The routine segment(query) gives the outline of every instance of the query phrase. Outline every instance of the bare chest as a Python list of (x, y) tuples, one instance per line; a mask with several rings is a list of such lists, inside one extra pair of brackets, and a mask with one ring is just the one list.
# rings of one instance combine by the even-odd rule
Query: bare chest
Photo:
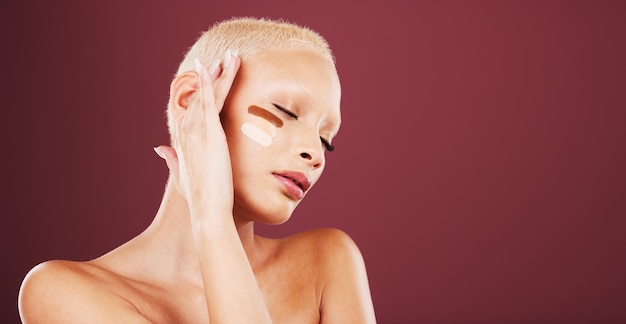
[[(267, 306), (274, 323), (319, 323), (320, 318), (319, 307), (319, 297), (314, 284), (306, 278), (294, 276), (281, 277), (275, 273), (270, 276), (257, 276), (257, 281), (262, 292)], [(205, 296), (202, 287), (173, 287), (169, 288), (157, 287), (139, 289), (129, 299), (142, 314), (154, 323), (209, 323)]]

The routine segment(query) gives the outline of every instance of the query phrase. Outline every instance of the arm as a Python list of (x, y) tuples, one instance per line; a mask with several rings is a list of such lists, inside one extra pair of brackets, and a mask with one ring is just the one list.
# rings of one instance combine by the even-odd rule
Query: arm
[(169, 106), (175, 121), (174, 149), (162, 146), (157, 149), (166, 160), (171, 174), (171, 180), (175, 181), (178, 189), (187, 200), (189, 206), (194, 242), (201, 270), (209, 313), (210, 323), (271, 323), (270, 316), (239, 237), (232, 215), (234, 197), (230, 159), (227, 142), (219, 117), (220, 111), (240, 65), (240, 59), (227, 53), (223, 70), (212, 68), (213, 74), (209, 74), (203, 65), (197, 64), (197, 74), (191, 73), (182, 74), (173, 81)]

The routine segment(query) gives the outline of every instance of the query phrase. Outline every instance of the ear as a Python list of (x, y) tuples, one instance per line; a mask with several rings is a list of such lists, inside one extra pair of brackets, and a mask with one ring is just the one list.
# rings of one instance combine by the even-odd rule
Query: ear
[(170, 86), (170, 96), (168, 104), (168, 109), (171, 116), (175, 120), (176, 125), (180, 125), (183, 117), (188, 108), (193, 96), (198, 91), (198, 83), (199, 77), (196, 72), (189, 71), (181, 74), (175, 77)]

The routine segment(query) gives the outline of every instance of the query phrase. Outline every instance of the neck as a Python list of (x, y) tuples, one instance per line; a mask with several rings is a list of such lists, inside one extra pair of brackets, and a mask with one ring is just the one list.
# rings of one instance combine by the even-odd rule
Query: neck
[[(155, 218), (149, 227), (137, 238), (140, 244), (145, 244), (149, 248), (153, 248), (154, 254), (158, 255), (159, 263), (162, 271), (169, 273), (174, 277), (182, 277), (193, 282), (200, 283), (201, 278), (193, 241), (190, 217), (187, 201), (179, 193), (172, 181), (168, 181), (162, 202)], [(243, 246), (250, 260), (255, 254), (257, 246), (255, 239), (253, 222), (236, 222), (236, 227)]]

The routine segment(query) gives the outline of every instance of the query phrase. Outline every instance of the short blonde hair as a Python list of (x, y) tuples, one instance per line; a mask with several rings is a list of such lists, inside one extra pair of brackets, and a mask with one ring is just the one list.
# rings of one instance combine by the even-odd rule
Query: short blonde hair
[[(243, 61), (257, 53), (266, 50), (311, 50), (330, 60), (334, 64), (334, 57), (326, 40), (318, 33), (306, 27), (282, 20), (273, 20), (261, 18), (244, 17), (235, 18), (217, 23), (202, 34), (186, 54), (177, 71), (176, 76), (186, 72), (195, 70), (194, 65), (194, 58), (198, 60), (208, 67), (214, 62), (224, 57), (228, 50), (237, 51), (238, 55)], [(173, 121), (168, 109), (168, 125), (171, 135), (174, 128)]]
[(237, 51), (239, 56), (243, 60), (262, 50), (310, 49), (335, 62), (327, 42), (321, 35), (311, 29), (281, 20), (274, 20), (245, 17), (243, 18), (236, 18), (218, 23), (202, 34), (186, 54), (180, 65), (176, 75), (194, 70), (194, 59), (196, 58), (208, 67), (214, 61), (224, 57), (227, 50)]

